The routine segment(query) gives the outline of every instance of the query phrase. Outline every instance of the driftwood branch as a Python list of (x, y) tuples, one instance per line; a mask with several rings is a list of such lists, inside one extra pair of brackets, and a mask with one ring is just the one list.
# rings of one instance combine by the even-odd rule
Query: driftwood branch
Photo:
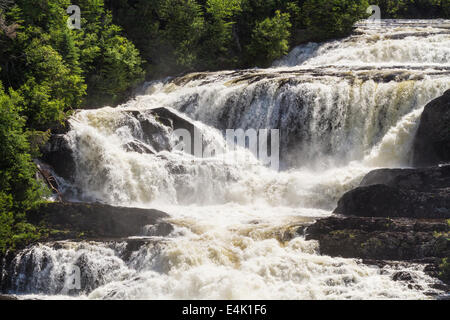
[[(44, 179), (46, 183), (49, 187), (51, 189), (56, 193), (58, 197), (58, 201), (63, 202), (63, 198), (62, 195), (58, 189), (57, 182), (52, 175), (47, 172), (43, 170), (38, 166), (36, 166), (39, 172)], [(55, 186), (54, 184), (56, 184), (56, 188)]]

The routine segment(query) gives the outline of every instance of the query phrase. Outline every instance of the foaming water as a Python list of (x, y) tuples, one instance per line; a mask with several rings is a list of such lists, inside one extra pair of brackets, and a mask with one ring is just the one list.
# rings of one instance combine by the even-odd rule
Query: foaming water
[[(343, 193), (357, 186), (366, 173), (377, 167), (404, 167), (409, 165), (412, 142), (424, 105), (450, 88), (450, 51), (449, 21), (386, 21), (378, 25), (359, 24), (354, 36), (338, 41), (300, 46), (268, 69), (198, 73), (148, 84), (136, 98), (119, 107), (80, 111), (71, 118), (71, 130), (66, 136), (76, 161), (75, 180), (72, 185), (78, 200), (103, 202), (115, 205), (157, 208), (170, 214), (169, 222), (176, 228), (168, 237), (157, 238), (143, 234), (118, 242), (66, 242), (37, 245), (22, 252), (15, 260), (10, 291), (31, 298), (60, 298), (65, 275), (70, 264), (82, 268), (82, 288), (75, 296), (88, 299), (424, 299), (439, 292), (431, 287), (437, 281), (424, 274), (422, 266), (413, 264), (382, 268), (367, 266), (354, 259), (333, 258), (320, 255), (317, 242), (305, 240), (300, 230), (319, 218), (329, 216)], [(280, 129), (280, 152), (283, 169), (278, 172), (264, 166), (246, 149), (228, 150), (223, 136), (224, 129)], [(160, 107), (173, 108), (200, 130), (209, 146), (225, 154), (200, 158), (176, 150), (177, 140), (170, 126), (150, 111)], [(393, 281), (391, 275), (400, 270), (410, 272), (416, 285)], [(128, 241), (143, 241), (143, 245), (135, 251), (128, 249)]]
[(421, 21), (415, 20), (382, 20), (380, 24), (368, 23), (357, 24), (355, 35), (341, 41), (333, 41), (321, 44), (313, 43), (297, 47), (284, 58), (273, 64), (278, 67), (288, 66), (292, 67), (300, 65), (309, 67), (338, 66), (350, 66), (354, 68), (364, 66), (392, 67), (394, 66), (428, 68), (447, 68), (450, 60), (450, 20)]
[[(54, 298), (58, 291), (51, 290), (44, 284), (57, 283), (55, 277), (63, 278), (64, 274), (61, 270), (73, 264), (81, 266), (82, 274), (88, 274), (88, 278), (82, 278), (83, 289), (79, 298), (86, 299), (352, 299), (428, 299), (423, 289), (428, 289), (427, 294), (439, 292), (428, 288), (437, 281), (423, 273), (423, 266), (418, 265), (378, 268), (364, 265), (355, 260), (328, 257), (319, 255), (317, 243), (297, 236), (291, 240), (281, 241), (274, 237), (272, 227), (267, 225), (257, 229), (242, 225), (236, 230), (229, 229), (227, 233), (218, 230), (206, 231), (196, 229), (191, 231), (182, 227), (175, 231), (175, 238), (161, 243), (143, 245), (124, 262), (121, 258), (123, 248), (118, 244), (86, 243), (82, 245), (74, 243), (66, 243), (56, 250), (50, 246), (42, 245), (33, 248), (22, 258), (20, 266), (25, 266), (28, 261), (25, 257), (33, 256), (34, 266), (42, 264), (40, 257), (46, 256), (49, 265), (55, 265), (51, 273), (37, 274), (41, 285), (34, 283), (27, 284), (34, 289), (24, 292), (35, 293), (22, 298)], [(406, 271), (412, 273), (417, 287), (409, 289), (407, 283), (391, 281), (393, 274), (399, 271)], [(32, 270), (36, 274), (40, 270)]]

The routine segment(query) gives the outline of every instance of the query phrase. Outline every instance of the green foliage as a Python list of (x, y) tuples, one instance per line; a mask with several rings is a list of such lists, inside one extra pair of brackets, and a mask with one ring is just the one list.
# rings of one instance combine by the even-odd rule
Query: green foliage
[(201, 6), (193, 0), (182, 1), (177, 0), (160, 1), (156, 9), (157, 14), (161, 19), (161, 23), (165, 26), (159, 30), (160, 34), (159, 37), (164, 48), (173, 48), (173, 53), (162, 59), (163, 63), (167, 63), (171, 66), (180, 67), (184, 69), (191, 70), (194, 68), (198, 55), (201, 38), (205, 31), (203, 12)]
[(289, 49), (289, 41), (291, 24), (289, 19), (290, 15), (286, 13), (282, 14), (280, 11), (276, 11), (274, 18), (267, 18), (261, 22), (257, 23), (253, 31), (251, 44), (249, 46), (249, 53), (256, 62), (262, 64), (263, 66), (268, 65), (276, 59), (286, 54)]
[(450, 18), (450, 0), (373, 0), (370, 4), (375, 4), (380, 6), (382, 15), (382, 18), (396, 18), (394, 19), (403, 18), (419, 19), (438, 18)]
[(23, 98), (23, 114), (28, 117), (28, 127), (44, 130), (55, 122), (61, 121), (64, 117), (64, 111), (79, 106), (85, 93), (86, 87), (82, 77), (71, 69), (64, 61), (62, 56), (50, 45), (42, 43), (40, 39), (35, 38), (24, 48), (24, 53), (26, 57), (25, 61), (28, 68), (26, 74), (27, 81), (18, 89)]
[(105, 9), (102, 0), (81, 0), (71, 2), (80, 6), (82, 30), (70, 30), (67, 25), (68, 16), (65, 9), (72, 3), (68, 0), (52, 0), (48, 1), (32, 0), (16, 0), (17, 5), (6, 14), (8, 22), (19, 24), (17, 35), (13, 40), (3, 36), (0, 29), (0, 54), (3, 72), (0, 79), (7, 84), (24, 95), (24, 111), (27, 118), (27, 125), (33, 128), (42, 129), (64, 118), (64, 112), (87, 105), (94, 106), (117, 103), (125, 98), (129, 90), (143, 79), (142, 61), (138, 51), (131, 42), (121, 35), (121, 28), (112, 23), (112, 15)]
[[(123, 36), (121, 28), (112, 23), (112, 15), (105, 9), (102, 0), (82, 0), (73, 2), (68, 0), (14, 0), (15, 6), (0, 9), (0, 83), (6, 84), (6, 90), (0, 84), (0, 251), (29, 243), (39, 237), (39, 230), (26, 222), (26, 213), (41, 202), (43, 195), (48, 191), (35, 178), (36, 167), (31, 159), (39, 156), (39, 148), (48, 138), (50, 128), (62, 122), (70, 111), (76, 108), (114, 103), (124, 99), (130, 89), (143, 79), (142, 61), (139, 52), (132, 43)], [(80, 5), (82, 13), (82, 30), (70, 30), (67, 24), (68, 16), (65, 10), (72, 4)]]
[(143, 62), (138, 51), (132, 42), (121, 35), (121, 28), (113, 24), (111, 13), (104, 8), (103, 0), (80, 0), (71, 2), (79, 6), (81, 11), (81, 30), (72, 30), (74, 49), (73, 56), (79, 57), (79, 65), (82, 71), (82, 75), (86, 80), (88, 95), (86, 101), (87, 106), (99, 106), (107, 104), (115, 104), (125, 99), (129, 91), (139, 82), (143, 80), (144, 74), (142, 67)]
[[(292, 45), (298, 45), (298, 41), (323, 40), (348, 34), (357, 20), (365, 17), (368, 4), (366, 0), (348, 1), (262, 0), (156, 0), (152, 1), (140, 0), (131, 1), (123, 0), (105, 0), (106, 6), (112, 10), (114, 22), (122, 26), (127, 35), (139, 49), (147, 63), (146, 68), (148, 78), (158, 78), (183, 72), (259, 66), (265, 66), (286, 53)], [(306, 32), (308, 36), (297, 36)]]
[[(234, 20), (242, 10), (242, 0), (207, 0), (206, 5), (206, 11), (207, 15), (206, 24), (206, 35), (202, 43), (203, 51), (202, 60), (205, 61), (204, 66), (208, 68), (214, 68), (218, 62), (224, 68), (236, 66), (237, 60), (233, 53), (237, 49), (236, 44), (233, 40), (233, 28), (235, 24)], [(213, 61), (209, 57), (219, 57), (219, 60)]]
[(12, 198), (10, 194), (7, 194), (0, 190), (0, 251), (0, 255), (6, 251), (10, 247), (12, 242), (13, 232), (12, 227), (14, 223), (14, 218), (10, 208), (12, 207)]
[(352, 30), (354, 23), (366, 15), (366, 11), (369, 6), (369, 2), (366, 0), (307, 0), (304, 4), (302, 9), (304, 24), (314, 36), (315, 40), (320, 40), (335, 37), (342, 37), (350, 33)]
[(450, 282), (450, 258), (444, 258), (442, 261), (442, 262), (439, 267), (440, 269), (439, 277), (444, 281), (446, 282)]
[(21, 99), (17, 93), (11, 90), (9, 94), (5, 93), (0, 82), (0, 141), (3, 141), (0, 145), (0, 252), (15, 244), (16, 240), (15, 236), (25, 237), (23, 230), (23, 221), (25, 212), (35, 206), (39, 201), (44, 190), (34, 178), (35, 167), (31, 160), (30, 153), (30, 147), (28, 142), (27, 135), (24, 131), (25, 119), (19, 115), (20, 110), (17, 106)]

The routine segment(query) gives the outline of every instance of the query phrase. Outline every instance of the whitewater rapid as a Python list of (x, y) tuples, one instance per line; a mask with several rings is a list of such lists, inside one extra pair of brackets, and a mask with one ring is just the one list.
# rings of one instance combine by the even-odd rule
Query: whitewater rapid
[[(317, 241), (307, 241), (297, 230), (318, 218), (330, 215), (341, 195), (357, 186), (366, 172), (381, 167), (407, 167), (410, 162), (411, 145), (424, 105), (450, 88), (450, 20), (427, 21), (384, 21), (379, 25), (359, 23), (354, 34), (343, 40), (299, 46), (268, 69), (259, 69), (190, 74), (182, 77), (147, 83), (134, 99), (118, 107), (79, 111), (70, 119), (71, 131), (66, 135), (76, 160), (75, 182), (60, 182), (76, 201), (98, 201), (114, 205), (159, 209), (168, 212), (175, 229), (168, 237), (156, 239), (144, 233), (136, 236), (148, 242), (124, 259), (125, 242), (70, 242), (42, 244), (24, 250), (14, 261), (16, 271), (11, 292), (29, 297), (59, 298), (64, 273), (70, 265), (82, 266), (83, 289), (74, 297), (92, 299), (424, 299), (431, 293), (440, 293), (431, 287), (437, 281), (423, 273), (423, 266), (411, 264), (380, 268), (362, 264), (359, 260), (335, 258), (320, 255)], [(280, 129), (281, 171), (275, 171), (263, 165), (246, 150), (238, 149), (218, 161), (213, 157), (199, 158), (172, 149), (176, 142), (172, 131), (147, 110), (160, 107), (170, 107), (192, 120), (218, 149), (225, 149), (224, 129)], [(137, 142), (151, 149), (158, 145), (169, 146), (155, 154), (135, 152), (126, 148), (131, 142)], [(391, 280), (397, 270), (405, 270), (411, 273), (417, 286)], [(159, 130), (149, 137), (142, 126), (143, 120)], [(24, 278), (25, 270), (32, 265), (34, 277)]]

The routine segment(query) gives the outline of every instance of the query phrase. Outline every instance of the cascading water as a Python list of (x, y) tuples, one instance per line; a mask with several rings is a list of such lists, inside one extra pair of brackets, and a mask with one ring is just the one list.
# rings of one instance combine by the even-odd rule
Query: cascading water
[[(119, 107), (77, 112), (71, 120), (71, 130), (67, 135), (77, 165), (74, 183), (68, 187), (78, 190), (77, 200), (90, 201), (94, 200), (116, 205), (158, 208), (169, 213), (175, 229), (168, 237), (147, 243), (129, 257), (124, 256), (123, 243), (72, 243), (42, 244), (27, 249), (15, 258), (12, 292), (20, 294), (39, 294), (40, 298), (59, 294), (69, 265), (82, 265), (83, 298), (116, 299), (122, 298), (155, 299), (261, 299), (426, 298), (435, 280), (424, 274), (422, 266), (412, 264), (400, 267), (409, 271), (420, 286), (408, 288), (406, 283), (392, 281), (393, 267), (378, 268), (364, 265), (353, 259), (333, 258), (319, 255), (317, 243), (296, 235), (295, 230), (319, 217), (328, 216), (341, 195), (357, 185), (364, 174), (377, 167), (408, 166), (410, 146), (424, 105), (450, 88), (450, 21), (436, 21), (383, 21), (380, 25), (360, 24), (353, 36), (340, 41), (299, 46), (269, 69), (190, 74), (183, 77), (148, 84), (135, 99)], [(214, 157), (198, 158), (174, 149), (176, 142), (170, 128), (147, 110), (158, 107), (170, 107), (192, 119), (216, 150), (227, 150), (223, 135), (225, 129), (280, 129), (280, 152), (283, 171), (278, 172), (264, 166), (245, 149), (228, 152), (219, 160)], [(141, 153), (129, 147), (139, 145)], [(31, 269), (32, 278), (23, 277)]]

